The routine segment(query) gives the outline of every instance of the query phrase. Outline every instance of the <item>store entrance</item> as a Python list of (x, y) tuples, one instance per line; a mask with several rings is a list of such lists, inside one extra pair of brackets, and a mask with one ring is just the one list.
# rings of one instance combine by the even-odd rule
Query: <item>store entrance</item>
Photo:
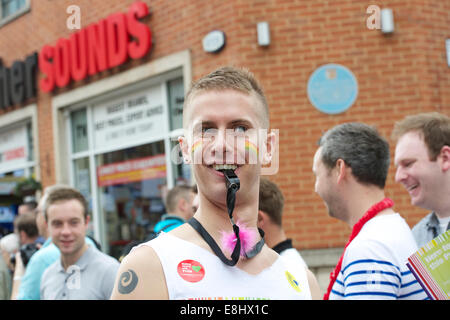
[(14, 190), (17, 184), (22, 178), (14, 176), (7, 174), (0, 174), (0, 238), (5, 235), (9, 233), (13, 232), (13, 221), (17, 215), (17, 211), (18, 207), (23, 201), (23, 199), (15, 195), (14, 194)]
[(163, 140), (153, 143), (102, 154), (96, 156), (96, 166), (100, 214), (104, 223), (103, 229), (106, 235), (106, 243), (109, 248), (109, 254), (117, 258), (121, 255), (123, 248), (133, 240), (142, 241), (151, 232), (165, 210), (162, 197), (167, 184), (164, 145)]

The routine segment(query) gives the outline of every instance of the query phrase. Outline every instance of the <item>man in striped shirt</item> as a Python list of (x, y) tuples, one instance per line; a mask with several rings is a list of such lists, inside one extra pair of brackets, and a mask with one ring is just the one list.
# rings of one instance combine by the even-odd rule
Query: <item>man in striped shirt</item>
[(324, 134), (319, 142), (319, 147), (314, 157), (313, 171), (316, 177), (315, 190), (324, 201), (330, 216), (346, 222), (353, 230), (342, 256), (331, 276), (331, 281), (324, 299), (427, 299), (426, 295), (407, 267), (406, 262), (407, 258), (416, 251), (417, 247), (409, 227), (403, 218), (391, 208), (393, 201), (385, 197), (384, 189), (390, 161), (389, 146), (385, 139), (380, 136), (376, 129), (361, 123), (344, 123), (333, 128)]

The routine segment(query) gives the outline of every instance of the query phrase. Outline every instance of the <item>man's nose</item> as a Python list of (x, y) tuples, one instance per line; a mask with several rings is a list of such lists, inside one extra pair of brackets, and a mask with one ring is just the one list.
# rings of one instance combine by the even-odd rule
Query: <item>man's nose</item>
[(230, 163), (234, 163), (234, 137), (231, 130), (227, 129), (217, 130), (215, 135), (213, 137), (213, 144), (212, 151), (214, 155), (215, 161), (216, 163), (221, 164)]
[(63, 234), (70, 234), (71, 230), (69, 226), (70, 225), (66, 223), (64, 224), (63, 225), (61, 232)]
[(406, 179), (407, 175), (404, 169), (400, 166), (399, 166), (396, 171), (395, 177), (395, 181), (398, 183), (400, 183), (404, 180)]

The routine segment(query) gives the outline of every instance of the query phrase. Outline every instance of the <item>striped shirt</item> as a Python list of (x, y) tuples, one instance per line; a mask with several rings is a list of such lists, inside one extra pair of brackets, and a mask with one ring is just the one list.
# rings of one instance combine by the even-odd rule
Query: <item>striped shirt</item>
[(403, 218), (398, 213), (394, 214), (377, 216), (368, 221), (346, 249), (344, 256), (341, 270), (330, 294), (330, 300), (345, 299), (374, 299), (378, 300), (385, 299), (405, 299), (420, 300), (427, 299), (427, 296), (406, 265), (407, 258), (418, 249), (409, 227)]

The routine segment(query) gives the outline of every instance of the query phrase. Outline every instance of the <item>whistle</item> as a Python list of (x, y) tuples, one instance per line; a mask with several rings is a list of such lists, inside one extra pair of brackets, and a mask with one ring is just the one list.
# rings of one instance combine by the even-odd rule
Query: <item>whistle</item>
[(224, 170), (222, 170), (226, 180), (226, 185), (227, 189), (234, 189), (235, 191), (239, 190), (240, 186), (240, 181), (236, 174), (235, 174), (234, 170), (228, 169)]

